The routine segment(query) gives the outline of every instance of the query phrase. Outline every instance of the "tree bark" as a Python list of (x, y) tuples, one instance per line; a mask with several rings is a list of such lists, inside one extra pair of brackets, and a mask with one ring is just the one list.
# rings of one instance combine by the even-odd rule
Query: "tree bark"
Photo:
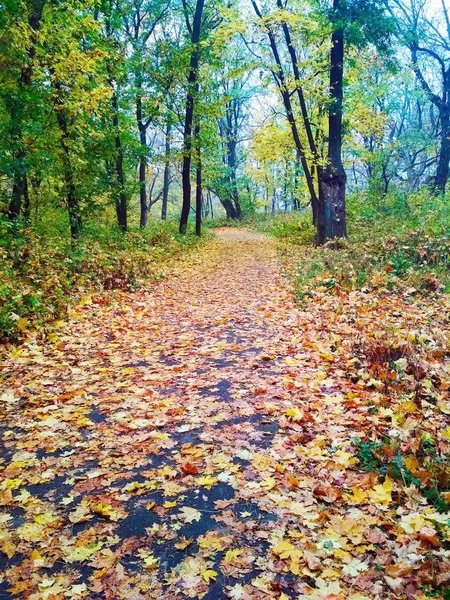
[(199, 49), (198, 45), (200, 40), (201, 26), (202, 17), (205, 0), (197, 0), (195, 12), (192, 26), (191, 41), (193, 48), (190, 59), (190, 64), (188, 80), (188, 85), (184, 131), (184, 151), (182, 173), (182, 184), (183, 198), (179, 230), (182, 235), (186, 233), (191, 203), (191, 184), (190, 177), (192, 153), (192, 130), (194, 111), (196, 89), (197, 89), (197, 81), (199, 61)]
[(58, 94), (56, 101), (56, 116), (60, 134), (62, 153), (63, 168), (66, 192), (66, 197), (69, 219), (70, 230), (72, 239), (77, 239), (80, 234), (82, 223), (79, 202), (77, 196), (71, 161), (70, 140), (70, 136), (68, 128), (68, 124), (63, 101), (59, 94), (61, 90), (61, 85), (58, 81), (54, 86)]
[(441, 128), (441, 134), (438, 164), (432, 187), (436, 194), (444, 194), (449, 176), (450, 151), (450, 67), (446, 68), (444, 63), (441, 58), (433, 53), (433, 56), (438, 59), (441, 65), (442, 75), (442, 96), (435, 94), (430, 87), (423, 74), (418, 64), (418, 52), (420, 51), (429, 53), (429, 51), (418, 46), (417, 41), (410, 43), (412, 66), (418, 81), (431, 103), (438, 109)]
[(142, 80), (140, 74), (136, 74), (137, 95), (136, 100), (136, 116), (139, 134), (140, 144), (139, 169), (140, 212), (140, 229), (145, 228), (147, 224), (148, 213), (147, 194), (146, 176), (147, 166), (147, 128), (143, 122), (142, 101)]
[(123, 165), (124, 161), (123, 151), (120, 134), (119, 125), (119, 121), (118, 100), (116, 91), (112, 79), (108, 82), (113, 90), (113, 93), (111, 98), (112, 112), (112, 122), (114, 134), (114, 140), (116, 152), (115, 167), (117, 183), (115, 193), (115, 200), (117, 219), (119, 228), (125, 233), (127, 230), (127, 202), (125, 190), (125, 178)]
[[(345, 207), (346, 175), (342, 161), (342, 132), (343, 110), (343, 81), (344, 59), (344, 31), (341, 25), (332, 32), (332, 44), (330, 60), (330, 97), (329, 120), (328, 163), (326, 168), (320, 171), (321, 195), (318, 216), (318, 243), (322, 244), (333, 239), (346, 237), (346, 220)], [(333, 7), (335, 11), (340, 7), (341, 0), (334, 0)]]
[(236, 214), (238, 219), (241, 219), (242, 213), (239, 198), (239, 194), (237, 182), (237, 137), (238, 133), (236, 120), (234, 118), (234, 112), (235, 108), (233, 105), (234, 99), (227, 103), (226, 108), (225, 122), (226, 154), (226, 163), (228, 170), (228, 175), (229, 187), (231, 191), (231, 199), (234, 205)]
[(162, 220), (167, 220), (167, 212), (168, 200), (170, 184), (170, 163), (171, 141), (170, 137), (171, 135), (171, 124), (169, 119), (166, 126), (165, 145), (165, 161), (163, 181), (163, 193), (161, 215)]
[(201, 151), (199, 135), (200, 135), (200, 126), (198, 122), (195, 127), (196, 149), (196, 235), (201, 237), (202, 217), (202, 172)]
[(434, 181), (434, 187), (437, 193), (444, 194), (449, 176), (450, 154), (450, 105), (442, 105), (440, 108), (441, 136), (440, 145), (438, 165)]

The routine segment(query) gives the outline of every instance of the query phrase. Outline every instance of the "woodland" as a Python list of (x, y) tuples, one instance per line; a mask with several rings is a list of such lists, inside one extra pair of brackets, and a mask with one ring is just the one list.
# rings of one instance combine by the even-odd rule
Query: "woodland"
[(450, 29), (450, 3), (445, 0), (0, 0), (0, 600), (186, 600), (450, 600)]

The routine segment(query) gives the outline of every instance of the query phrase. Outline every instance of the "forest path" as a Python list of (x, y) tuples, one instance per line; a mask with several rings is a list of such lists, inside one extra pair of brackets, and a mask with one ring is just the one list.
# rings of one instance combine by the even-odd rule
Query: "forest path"
[(11, 374), (0, 394), (4, 408), (0, 422), (4, 453), (0, 461), (0, 544), (5, 562), (0, 581), (0, 597), (57, 600), (65, 598), (175, 600), (184, 598), (225, 599), (353, 598), (397, 597), (374, 566), (375, 544), (385, 553), (388, 542), (385, 513), (389, 491), (378, 484), (372, 504), (366, 503), (374, 479), (352, 468), (356, 461), (351, 444), (363, 421), (379, 418), (369, 416), (367, 402), (354, 393), (340, 362), (331, 355), (337, 337), (327, 329), (340, 318), (335, 306), (329, 311), (304, 312), (294, 306), (292, 293), (282, 271), (273, 242), (264, 236), (236, 229), (225, 229), (151, 289), (120, 295), (114, 302), (85, 304), (76, 310), (69, 324), (49, 346), (24, 345), (15, 352), (6, 368)]

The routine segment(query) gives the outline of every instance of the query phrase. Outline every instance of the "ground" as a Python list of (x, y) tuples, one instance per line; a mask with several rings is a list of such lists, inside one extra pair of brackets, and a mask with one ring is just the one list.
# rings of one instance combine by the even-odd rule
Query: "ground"
[[(403, 319), (401, 307), (392, 308), (386, 295), (377, 303), (363, 295), (326, 298), (302, 308), (297, 306), (273, 242), (261, 235), (231, 228), (218, 231), (216, 236), (149, 289), (84, 299), (67, 324), (50, 334), (46, 345), (30, 341), (10, 353), (3, 370), (0, 422), (3, 445), (0, 461), (0, 553), (4, 563), (0, 581), (0, 598), (55, 599), (65, 598), (178, 600), (183, 598), (226, 599), (344, 599), (425, 598), (422, 589), (446, 586), (450, 566), (443, 531), (448, 521), (411, 486), (407, 498), (393, 477), (363, 471), (356, 455), (357, 439), (375, 439), (379, 433), (401, 437), (418, 415), (412, 407), (395, 434), (391, 408), (383, 403), (379, 382), (355, 374), (359, 366), (352, 355), (358, 330), (370, 336), (374, 319)], [(435, 403), (422, 407), (421, 419), (444, 432), (449, 413), (447, 389), (444, 384)], [(418, 304), (407, 313), (415, 330), (433, 329)]]

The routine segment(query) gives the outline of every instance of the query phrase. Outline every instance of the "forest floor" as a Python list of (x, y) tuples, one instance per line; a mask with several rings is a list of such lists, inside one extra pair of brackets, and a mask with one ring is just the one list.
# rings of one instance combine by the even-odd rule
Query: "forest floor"
[[(298, 307), (274, 242), (260, 234), (232, 228), (219, 230), (214, 237), (149, 289), (86, 300), (45, 346), (31, 341), (12, 350), (4, 366), (0, 405), (0, 431), (3, 441), (0, 451), (0, 548), (0, 599), (58, 600), (66, 598), (175, 600), (185, 598), (250, 600), (291, 599), (329, 600), (445, 597), (450, 577), (449, 516), (442, 507), (450, 497), (447, 491), (429, 500), (423, 496), (431, 458), (437, 470), (450, 440), (448, 336), (443, 325), (449, 300), (433, 303), (403, 297), (393, 302), (389, 293), (373, 295), (366, 291), (320, 295)], [(390, 465), (399, 451), (410, 461), (399, 481)], [(398, 441), (398, 446), (373, 451), (382, 436)], [(389, 383), (383, 370), (382, 352), (389, 352)], [(427, 375), (421, 373), (420, 347), (427, 353)], [(405, 381), (414, 388), (409, 396), (397, 392)], [(368, 355), (380, 371), (365, 367)], [(379, 333), (381, 323), (390, 340), (390, 346)]]

